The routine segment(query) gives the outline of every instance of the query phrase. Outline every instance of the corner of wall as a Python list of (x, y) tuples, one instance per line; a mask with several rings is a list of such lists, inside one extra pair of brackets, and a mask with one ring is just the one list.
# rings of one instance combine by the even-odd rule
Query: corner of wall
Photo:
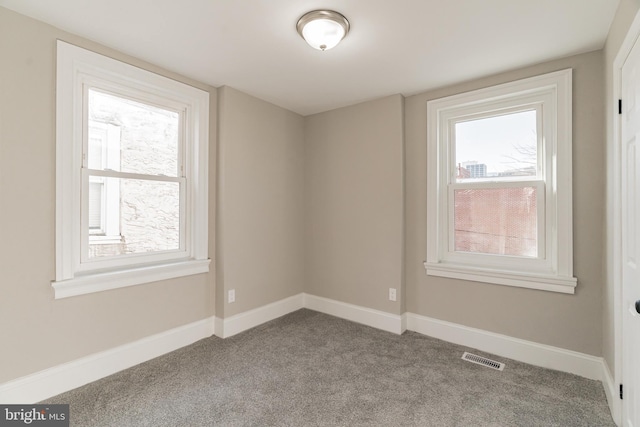
[(215, 314), (216, 318), (224, 318), (224, 253), (223, 249), (224, 235), (224, 230), (223, 223), (224, 217), (222, 208), (224, 195), (224, 160), (225, 152), (223, 144), (224, 120), (225, 109), (224, 105), (226, 97), (226, 87), (222, 86), (217, 91), (216, 118), (216, 131), (215, 135), (216, 155), (216, 165), (215, 172), (216, 176), (215, 217), (215, 240), (214, 244), (215, 250)]

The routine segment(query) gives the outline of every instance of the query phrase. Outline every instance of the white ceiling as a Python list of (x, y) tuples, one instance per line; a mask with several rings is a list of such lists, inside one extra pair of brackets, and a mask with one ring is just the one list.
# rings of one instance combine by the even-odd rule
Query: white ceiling
[[(2, 6), (213, 86), (227, 85), (304, 115), (311, 114), (396, 93), (407, 95), (552, 59), (602, 48), (619, 0), (251, 0), (0, 0)], [(323, 52), (312, 49), (297, 34), (295, 24), (303, 13), (320, 8), (334, 9), (345, 15), (351, 23), (351, 32), (335, 49)]]

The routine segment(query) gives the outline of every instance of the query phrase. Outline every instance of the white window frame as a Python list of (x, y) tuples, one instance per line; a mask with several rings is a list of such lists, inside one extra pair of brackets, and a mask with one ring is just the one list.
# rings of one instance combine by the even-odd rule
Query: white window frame
[[(434, 100), (427, 102), (427, 150), (428, 154), (427, 171), (427, 259), (424, 263), (427, 275), (574, 294), (577, 281), (573, 276), (572, 218), (572, 70), (568, 69), (539, 76)], [(538, 257), (526, 257), (460, 252), (453, 250), (453, 190), (465, 188), (503, 188), (510, 186), (535, 186), (538, 196)], [(538, 164), (536, 177), (493, 178), (456, 182), (455, 145), (454, 127), (456, 123), (472, 119), (489, 117), (529, 110), (537, 111), (538, 141)]]
[[(196, 274), (209, 272), (208, 245), (208, 143), (209, 94), (199, 89), (58, 40), (57, 44), (56, 163), (56, 278), (52, 283), (56, 299)], [(83, 166), (83, 148), (86, 143), (86, 95), (88, 87), (96, 87), (138, 98), (142, 101), (162, 106), (169, 105), (182, 112), (184, 129), (183, 171), (179, 173), (181, 184), (181, 214), (184, 226), (180, 250), (175, 251), (117, 257), (103, 261), (88, 261), (82, 257), (82, 238), (88, 238), (88, 224), (82, 202), (89, 194), (83, 194), (82, 179), (87, 177)], [(85, 185), (84, 192), (89, 193)]]

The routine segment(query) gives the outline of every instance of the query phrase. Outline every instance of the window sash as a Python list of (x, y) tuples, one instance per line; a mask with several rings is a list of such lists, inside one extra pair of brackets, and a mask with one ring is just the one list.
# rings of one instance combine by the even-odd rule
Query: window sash
[[(442, 204), (446, 207), (446, 223), (443, 228), (445, 233), (442, 238), (448, 242), (443, 250), (442, 257), (443, 261), (484, 267), (507, 268), (517, 267), (535, 270), (541, 270), (549, 268), (549, 263), (546, 258), (546, 254), (550, 250), (547, 246), (548, 241), (545, 223), (546, 209), (545, 210), (546, 188), (544, 181), (540, 180), (531, 180), (527, 181), (460, 183), (449, 184), (446, 197)], [(516, 188), (531, 187), (536, 189), (537, 252), (537, 257), (530, 257), (511, 255), (456, 251), (455, 246), (455, 190), (470, 190)]]
[[(84, 80), (82, 87), (82, 181), (81, 190), (82, 194), (80, 243), (80, 257), (77, 271), (81, 272), (150, 263), (154, 263), (185, 258), (189, 256), (188, 249), (190, 246), (188, 227), (192, 225), (187, 222), (187, 197), (186, 193), (187, 183), (185, 175), (184, 158), (186, 107), (182, 104), (127, 86), (115, 84), (107, 80), (91, 77)], [(179, 249), (171, 250), (162, 250), (144, 253), (135, 253), (89, 258), (89, 250), (91, 233), (89, 229), (89, 187), (90, 177), (144, 180), (160, 182), (175, 182), (179, 184)], [(89, 127), (94, 126), (89, 123), (89, 90), (102, 92), (120, 98), (178, 113), (179, 121), (177, 156), (177, 176), (155, 175), (131, 172), (126, 172), (110, 169), (107, 163), (103, 169), (89, 169)]]
[[(543, 102), (538, 99), (529, 99), (524, 102), (519, 102), (517, 106), (495, 105), (488, 111), (484, 111), (457, 115), (449, 119), (448, 130), (448, 156), (449, 160), (448, 169), (449, 176), (448, 183), (479, 182), (487, 182), (498, 181), (502, 182), (530, 180), (533, 179), (545, 179), (545, 155), (544, 142), (545, 140), (543, 123), (544, 121)], [(536, 173), (535, 177), (528, 176), (518, 177), (511, 176), (465, 179), (458, 179), (456, 175), (458, 164), (458, 160), (456, 156), (456, 125), (460, 123), (497, 117), (520, 113), (530, 111), (536, 111), (536, 148), (537, 152)]]
[(187, 108), (184, 104), (166, 99), (144, 91), (121, 85), (117, 85), (107, 80), (102, 80), (95, 77), (85, 77), (82, 86), (82, 138), (83, 144), (82, 151), (83, 155), (82, 160), (82, 167), (88, 167), (88, 163), (89, 149), (88, 145), (89, 137), (89, 90), (101, 92), (112, 96), (130, 100), (176, 113), (179, 115), (179, 122), (177, 156), (177, 177), (186, 176), (185, 165), (185, 147), (188, 136), (187, 131), (188, 113)]
[[(437, 168), (443, 178), (443, 187), (440, 192), (439, 203), (442, 226), (438, 231), (440, 262), (479, 268), (487, 268), (536, 272), (548, 271), (554, 267), (554, 263), (546, 256), (553, 253), (553, 238), (549, 234), (552, 230), (549, 225), (552, 219), (547, 208), (553, 186), (549, 167), (553, 150), (547, 147), (553, 139), (549, 127), (543, 125), (552, 121), (550, 108), (544, 108), (545, 103), (550, 103), (549, 95), (527, 95), (512, 99), (481, 102), (472, 106), (443, 112), (440, 123), (447, 132), (440, 133), (437, 144), (442, 157), (438, 159), (439, 164)], [(453, 250), (455, 237), (454, 228), (454, 191), (461, 189), (519, 188), (531, 186), (536, 188), (538, 253), (536, 258), (509, 255), (463, 252)], [(491, 177), (480, 179), (457, 181), (456, 175), (457, 171), (455, 137), (455, 124), (466, 121), (494, 117), (532, 110), (536, 110), (537, 154), (537, 177)]]
[[(111, 171), (106, 171), (83, 168), (82, 173), (82, 200), (87, 201), (82, 204), (81, 211), (81, 249), (79, 271), (86, 271), (98, 269), (106, 269), (118, 266), (127, 266), (136, 264), (157, 262), (188, 257), (189, 237), (187, 231), (189, 225), (186, 213), (186, 192), (187, 180), (183, 177), (169, 177), (161, 175), (150, 175)], [(136, 253), (94, 258), (89, 258), (90, 233), (89, 226), (89, 208), (88, 201), (90, 176), (110, 178), (144, 180), (158, 182), (175, 182), (179, 184), (179, 236), (180, 245), (178, 250), (164, 250), (145, 253)]]

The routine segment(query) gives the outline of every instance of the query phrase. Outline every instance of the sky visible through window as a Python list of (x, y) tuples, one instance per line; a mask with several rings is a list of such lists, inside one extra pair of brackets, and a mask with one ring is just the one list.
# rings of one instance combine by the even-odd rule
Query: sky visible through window
[(536, 176), (537, 155), (536, 110), (526, 111), (456, 123), (455, 128), (455, 165), (458, 171), (456, 175), (460, 179), (501, 177), (510, 176)]

